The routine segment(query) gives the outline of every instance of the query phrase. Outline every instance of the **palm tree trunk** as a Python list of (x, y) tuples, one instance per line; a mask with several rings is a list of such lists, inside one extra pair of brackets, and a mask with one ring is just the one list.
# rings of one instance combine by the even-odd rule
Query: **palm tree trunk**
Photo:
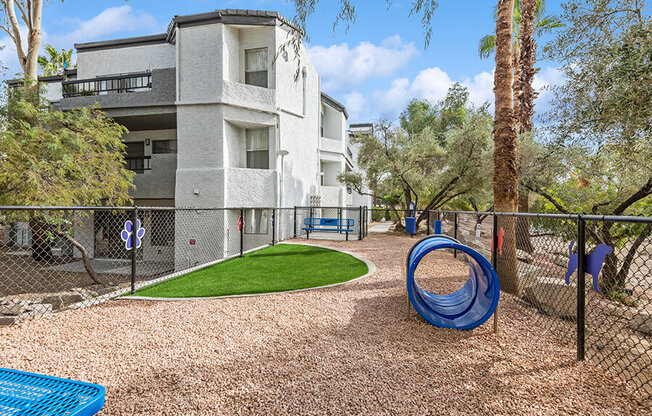
[(520, 56), (520, 48), (518, 43), (514, 43), (514, 49), (512, 52), (512, 59), (513, 73), (514, 75), (512, 84), (513, 88), (513, 114), (517, 122), (519, 120), (520, 110), (520, 97), (521, 93), (520, 76), (520, 64), (519, 60)]
[(517, 81), (519, 91), (518, 102), (519, 111), (515, 113), (517, 116), (521, 131), (528, 131), (532, 130), (533, 124), (532, 124), (534, 101), (536, 94), (533, 89), (532, 84), (537, 71), (534, 67), (536, 60), (536, 43), (534, 39), (534, 34), (537, 0), (522, 0), (522, 14), (520, 30), (520, 41), (519, 78)]
[[(514, 4), (514, 0), (499, 0), (497, 8), (496, 33), (496, 49), (495, 58), (496, 64), (494, 80), (495, 105), (493, 186), (495, 212), (515, 212), (517, 206), (516, 202), (518, 197), (518, 172), (516, 134), (514, 126), (513, 101), (513, 75), (511, 46), (512, 40), (512, 16)], [(504, 231), (502, 254), (497, 256), (496, 269), (500, 281), (501, 289), (509, 293), (518, 294), (519, 290), (516, 253), (515, 222), (513, 217), (499, 217), (499, 225)]]

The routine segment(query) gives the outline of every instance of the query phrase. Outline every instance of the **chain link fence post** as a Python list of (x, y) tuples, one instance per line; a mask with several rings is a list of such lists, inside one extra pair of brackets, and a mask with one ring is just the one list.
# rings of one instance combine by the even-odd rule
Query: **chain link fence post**
[(240, 257), (243, 257), (244, 245), (244, 230), (245, 226), (244, 213), (244, 208), (240, 208), (240, 214), (239, 225), (238, 223), (240, 230)]
[(294, 206), (293, 215), (293, 224), (294, 238), (297, 238), (297, 208), (298, 207)]
[(275, 245), (276, 241), (276, 220), (277, 222), (276, 213), (276, 209), (272, 209), (272, 245)]
[[(498, 217), (494, 212), (493, 216), (492, 247), (492, 265), (495, 269), (497, 264), (498, 236)], [(494, 312), (493, 317), (493, 332), (498, 334), (498, 316), (499, 306), (497, 306)]]
[[(454, 213), (454, 231), (453, 229), (454, 239), (458, 240), (457, 239), (458, 227), (458, 212)], [(454, 258), (457, 258), (457, 250), (454, 250)]]
[(430, 225), (431, 221), (430, 216), (430, 209), (427, 209), (427, 235), (430, 235)]
[(131, 219), (132, 225), (131, 244), (132, 248), (131, 253), (131, 274), (130, 291), (132, 295), (135, 294), (135, 288), (137, 269), (137, 264), (136, 266), (137, 259), (138, 223), (138, 208), (134, 206)]
[(577, 361), (583, 361), (585, 357), (585, 284), (586, 262), (586, 223), (582, 216), (578, 214), (577, 225), (577, 254), (578, 258), (577, 273), (577, 346)]
[(363, 215), (362, 213), (363, 211), (362, 206), (359, 206), (359, 240), (362, 240), (363, 236), (363, 230), (362, 219)]

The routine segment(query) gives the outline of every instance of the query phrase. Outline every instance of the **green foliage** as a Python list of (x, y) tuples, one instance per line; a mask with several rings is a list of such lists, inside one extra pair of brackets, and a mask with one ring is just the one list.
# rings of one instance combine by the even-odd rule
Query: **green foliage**
[(468, 105), (468, 93), (464, 87), (457, 84), (450, 89), (446, 99), (436, 103), (413, 100), (402, 114), (400, 126), (385, 121), (377, 125), (373, 136), (360, 136), (353, 139), (359, 144), (358, 164), (364, 170), (364, 174), (354, 172), (340, 175), (340, 181), (358, 190), (368, 186), (379, 202), (406, 210), (410, 202), (415, 202), (418, 208), (438, 209), (462, 195), (471, 195), (489, 187), (491, 174), (492, 133), (492, 119), (484, 107), (477, 109)]
[(33, 100), (20, 89), (15, 89), (1, 112), (3, 125), (0, 135), (0, 205), (38, 205), (61, 206), (90, 205), (124, 205), (131, 201), (128, 193), (132, 185), (131, 181), (134, 174), (126, 169), (124, 163), (125, 146), (120, 138), (128, 130), (103, 115), (99, 108), (80, 108), (65, 112), (53, 109), (41, 99)]
[(60, 53), (52, 46), (48, 44), (45, 48), (47, 56), (39, 55), (37, 59), (38, 64), (42, 68), (44, 76), (59, 75), (63, 74), (64, 69), (69, 69), (76, 68), (76, 64), (72, 65), (72, 49), (67, 50), (63, 48)]
[[(545, 15), (545, 0), (538, 0), (535, 15), (536, 20), (535, 25), (535, 35), (539, 36), (550, 33), (555, 29), (563, 27), (564, 25), (559, 17), (555, 15)], [(490, 57), (495, 51), (495, 34), (489, 34), (481, 38), (478, 44), (478, 53), (481, 58), (485, 59)], [(521, 21), (521, 0), (514, 0), (513, 23), (513, 45), (518, 46)], [(493, 16), (496, 17), (496, 11)]]
[(605, 145), (624, 146), (623, 160), (629, 163), (641, 158), (649, 165), (651, 160), (652, 103), (652, 21), (649, 8), (645, 8), (645, 2), (634, 0), (589, 0), (585, 2), (570, 0), (564, 7), (564, 19), (570, 23), (545, 49), (548, 56), (564, 64), (561, 69), (565, 82), (554, 89), (555, 94), (554, 109), (549, 115), (549, 120), (557, 126), (556, 134), (560, 139), (581, 141), (592, 147)]

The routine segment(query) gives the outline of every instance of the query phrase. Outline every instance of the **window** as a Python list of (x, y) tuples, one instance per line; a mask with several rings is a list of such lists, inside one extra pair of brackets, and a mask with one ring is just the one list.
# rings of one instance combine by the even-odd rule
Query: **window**
[(265, 88), (268, 86), (267, 63), (267, 48), (261, 48), (257, 49), (253, 49), (245, 50), (245, 83), (249, 85), (253, 85)]
[(246, 130), (246, 167), (256, 169), (269, 169), (269, 130), (267, 128), (263, 129)]
[(270, 222), (270, 214), (269, 210), (265, 209), (245, 209), (245, 226), (244, 230), (245, 234), (268, 234), (268, 226)]
[(177, 140), (154, 140), (153, 144), (152, 153), (156, 154), (177, 153)]
[(323, 137), (324, 137), (324, 106), (323, 103), (320, 107), (320, 116), (319, 120), (320, 126), (320, 136)]

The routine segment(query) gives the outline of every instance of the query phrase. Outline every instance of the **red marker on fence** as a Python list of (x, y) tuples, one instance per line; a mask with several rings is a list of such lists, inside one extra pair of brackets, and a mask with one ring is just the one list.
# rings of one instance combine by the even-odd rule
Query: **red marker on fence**
[[(502, 226), (500, 229), (498, 233), (497, 245), (498, 249), (500, 255), (502, 255), (502, 249), (504, 236), (505, 232)], [(493, 239), (494, 237), (492, 232), (492, 234), (492, 246), (493, 244)]]
[(237, 223), (239, 232), (242, 231), (242, 227), (244, 226), (244, 222), (241, 215), (240, 217), (239, 215)]

